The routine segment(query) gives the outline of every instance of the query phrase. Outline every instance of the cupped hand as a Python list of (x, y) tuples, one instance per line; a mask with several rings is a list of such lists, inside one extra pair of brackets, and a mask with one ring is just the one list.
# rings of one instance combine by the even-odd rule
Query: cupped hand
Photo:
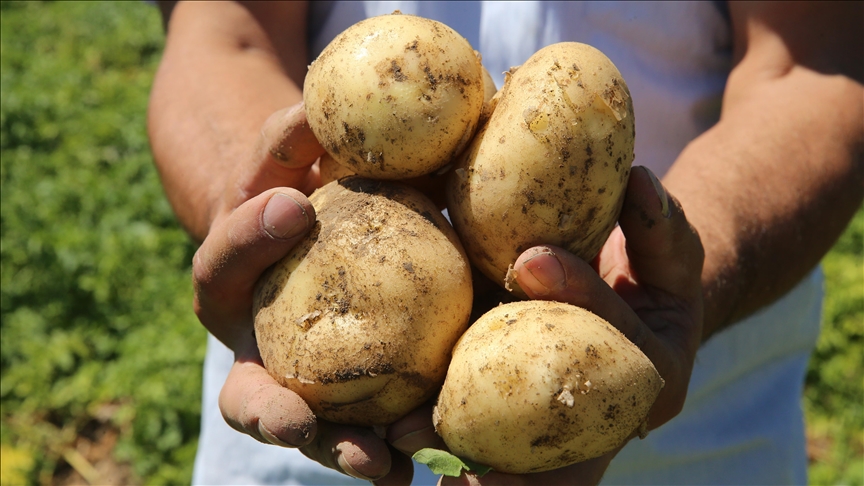
[[(656, 428), (679, 413), (683, 405), (694, 360), (701, 338), (702, 316), (701, 272), (704, 256), (699, 236), (688, 222), (681, 207), (675, 199), (667, 194), (655, 176), (645, 168), (633, 167), (619, 223), (594, 262), (587, 263), (561, 248), (550, 246), (534, 247), (524, 252), (515, 263), (516, 281), (530, 298), (570, 303), (586, 309), (605, 319), (621, 331), (650, 358), (666, 383), (648, 415), (649, 428)], [(492, 472), (480, 478), (472, 474), (442, 478), (441, 485), (597, 484), (616, 453), (616, 449), (600, 457), (553, 471), (522, 475), (511, 475)], [(417, 420), (413, 426), (418, 439), (411, 444), (412, 451), (433, 444), (434, 440)]]
[(315, 223), (315, 210), (301, 190), (311, 192), (317, 182), (317, 174), (312, 165), (323, 152), (305, 122), (305, 114), (301, 105), (275, 113), (264, 125), (256, 151), (249, 163), (238, 167), (226, 188), (224, 198), (206, 238), (196, 253), (193, 262), (194, 308), (201, 322), (216, 337), (235, 352), (235, 360), (220, 394), (219, 405), (225, 420), (235, 429), (260, 441), (278, 446), (299, 448), (308, 457), (328, 467), (357, 478), (375, 480), (376, 484), (409, 484), (413, 473), (410, 459), (398, 453), (391, 454), (391, 447), (371, 429), (338, 425), (317, 419), (306, 403), (296, 394), (278, 384), (264, 369), (253, 331), (252, 303), (255, 285), (264, 271), (284, 256), (305, 236)]

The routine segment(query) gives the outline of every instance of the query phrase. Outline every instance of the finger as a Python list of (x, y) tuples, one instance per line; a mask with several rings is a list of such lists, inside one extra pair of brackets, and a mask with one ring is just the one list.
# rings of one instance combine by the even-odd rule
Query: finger
[(262, 442), (287, 447), (300, 447), (308, 444), (315, 438), (317, 427), (315, 416), (304, 401), (295, 393), (279, 385), (267, 372), (260, 363), (253, 360), (243, 361), (238, 360), (233, 364), (219, 397), (219, 406), (226, 421), (232, 428), (249, 435)]
[(303, 454), (325, 466), (356, 478), (372, 481), (384, 478), (391, 471), (392, 461), (390, 450), (386, 443), (374, 433), (371, 429), (334, 424), (319, 420), (316, 437), (312, 442), (300, 449)]
[[(470, 473), (464, 473), (457, 477), (447, 476), (442, 476), (439, 482), (439, 486), (480, 486), (485, 485), (508, 486), (521, 486), (530, 484), (528, 477), (517, 475), (503, 474), (492, 471), (481, 477)], [(541, 485), (547, 483), (537, 483)]]
[(279, 188), (264, 193), (248, 201), (217, 223), (196, 253), (193, 262), (193, 282), (195, 289), (195, 311), (202, 323), (217, 337), (233, 349), (250, 336), (251, 306), (254, 287), (264, 270), (284, 256), (313, 226), (315, 219), (315, 212), (310, 202), (297, 189)]
[(688, 222), (681, 206), (676, 199), (667, 193), (660, 182), (651, 171), (643, 167), (636, 167), (631, 174), (620, 219), (620, 232), (627, 244), (618, 248), (626, 247), (627, 259), (630, 269), (642, 286), (652, 292), (655, 300), (671, 302), (680, 310), (685, 311), (690, 319), (676, 319), (676, 325), (662, 330), (665, 339), (674, 341), (680, 349), (687, 350), (689, 355), (695, 354), (701, 340), (702, 310), (702, 296), (701, 277), (704, 253), (698, 234)]
[(433, 404), (430, 402), (416, 409), (388, 427), (386, 437), (393, 447), (409, 457), (421, 449), (426, 448), (432, 448), (446, 450), (446, 446), (440, 436), (436, 433), (432, 422)]
[(622, 231), (627, 240), (626, 246), (631, 268), (643, 284), (658, 288), (677, 296), (692, 297), (701, 293), (700, 280), (704, 254), (701, 242), (695, 230), (688, 222), (681, 206), (675, 198), (668, 194), (654, 174), (646, 168), (637, 166), (631, 173), (619, 222)]
[(295, 187), (307, 193), (314, 189), (314, 184), (317, 180), (317, 171), (313, 172), (309, 169), (325, 151), (315, 137), (308, 124), (303, 102), (273, 113), (264, 123), (252, 160), (247, 164), (240, 164), (228, 183), (234, 186), (228, 193), (233, 195), (220, 210), (227, 211), (238, 206), (251, 197), (269, 189), (279, 186)]
[(517, 283), (531, 299), (550, 300), (568, 303), (585, 309), (605, 319), (619, 330), (650, 357), (650, 352), (659, 349), (656, 339), (630, 306), (601, 278), (588, 263), (563, 249), (551, 245), (530, 248), (521, 254), (514, 265)]
[(526, 485), (561, 486), (594, 485), (598, 484), (613, 458), (623, 446), (601, 456), (558, 469), (539, 473), (519, 474), (506, 474), (492, 471), (480, 477), (471, 473), (463, 474), (458, 477), (443, 477), (438, 483), (442, 486), (519, 486)]
[(309, 166), (326, 152), (318, 141), (308, 124), (304, 105), (302, 102), (298, 104), (273, 113), (263, 125), (259, 148), (261, 159), (266, 159), (282, 167), (291, 168), (300, 168)]
[(414, 473), (413, 463), (410, 457), (401, 453), (392, 447), (390, 447), (391, 457), (391, 465), (389, 473), (383, 477), (374, 481), (375, 486), (405, 486), (410, 485), (413, 478), (413, 471)]
[(285, 447), (299, 447), (303, 454), (325, 466), (359, 479), (370, 480), (382, 478), (391, 471), (391, 459), (388, 445), (369, 429), (337, 425), (324, 421), (318, 421), (309, 407), (297, 394), (279, 385), (264, 368), (256, 349), (250, 348), (240, 352), (220, 393), (219, 405), (226, 422), (233, 428), (262, 442)]

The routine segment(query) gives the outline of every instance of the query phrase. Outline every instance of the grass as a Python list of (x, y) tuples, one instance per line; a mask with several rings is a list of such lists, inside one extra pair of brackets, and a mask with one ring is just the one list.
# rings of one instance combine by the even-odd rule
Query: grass
[[(0, 373), (0, 484), (64, 484), (71, 483), (166, 484), (189, 483), (198, 432), (201, 370), (206, 334), (191, 312), (190, 263), (194, 248), (178, 225), (163, 195), (149, 152), (145, 127), (146, 100), (164, 41), (157, 9), (143, 2), (90, 3), (86, 2), (1, 2), (0, 57), (2, 64), (2, 108), (0, 112), (0, 259)], [(859, 211), (853, 224), (825, 260), (828, 293), (824, 329), (809, 372), (804, 400), (811, 448), (811, 481), (815, 484), (864, 484), (864, 415), (864, 338), (864, 211)]]

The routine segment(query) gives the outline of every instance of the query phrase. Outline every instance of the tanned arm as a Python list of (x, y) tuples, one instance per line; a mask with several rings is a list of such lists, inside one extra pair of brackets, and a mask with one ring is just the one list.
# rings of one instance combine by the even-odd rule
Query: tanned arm
[[(170, 202), (184, 227), (199, 242), (204, 239), (219, 210), (228, 179), (237, 165), (248, 162), (258, 140), (265, 120), (276, 111), (302, 101), (302, 85), (306, 70), (306, 18), (307, 6), (305, 2), (180, 2), (175, 6), (161, 5), (163, 13), (168, 13), (166, 48), (154, 82), (149, 109), (148, 126), (154, 157)], [(285, 173), (281, 185), (301, 187), (307, 170)]]
[(864, 15), (864, 5), (859, 2), (817, 3), (777, 2), (739, 2), (730, 5), (735, 36), (736, 65), (728, 81), (720, 122), (685, 149), (663, 181), (681, 202), (690, 221), (699, 231), (706, 253), (703, 275), (705, 306), (703, 339), (778, 299), (812, 270), (837, 239), (864, 199), (864, 90), (861, 85), (864, 54), (860, 22)]

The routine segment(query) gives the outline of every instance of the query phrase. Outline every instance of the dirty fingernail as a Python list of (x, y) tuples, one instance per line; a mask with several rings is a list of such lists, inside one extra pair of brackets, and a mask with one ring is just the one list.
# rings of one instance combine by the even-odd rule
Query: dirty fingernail
[(671, 215), (671, 209), (669, 204), (668, 195), (662, 184), (653, 172), (646, 167), (642, 167), (647, 173), (652, 183), (660, 201), (661, 209), (661, 215), (665, 218), (669, 218)]
[(294, 447), (289, 444), (283, 441), (270, 432), (263, 424), (260, 420), (258, 423), (258, 428), (259, 432), (264, 439), (271, 444), (283, 447)]
[(308, 217), (304, 208), (294, 199), (287, 194), (279, 193), (275, 193), (271, 197), (266, 206), (262, 218), (265, 231), (274, 238), (287, 239), (295, 237), (305, 232), (309, 224)]
[(547, 248), (538, 249), (536, 253), (525, 260), (517, 271), (517, 279), (520, 286), (529, 289), (535, 294), (541, 296), (547, 295), (553, 291), (564, 287), (566, 280), (566, 274), (560, 261), (557, 257), (554, 252)]
[(336, 462), (341, 470), (346, 474), (352, 477), (363, 480), (371, 481), (378, 478), (371, 478), (364, 475), (355, 470), (347, 461), (344, 456), (342, 452), (337, 452)]
[(457, 477), (447, 476), (442, 476), (439, 480), (436, 486), (479, 486), (480, 484), (475, 475), (468, 473), (463, 472), (461, 476)]

